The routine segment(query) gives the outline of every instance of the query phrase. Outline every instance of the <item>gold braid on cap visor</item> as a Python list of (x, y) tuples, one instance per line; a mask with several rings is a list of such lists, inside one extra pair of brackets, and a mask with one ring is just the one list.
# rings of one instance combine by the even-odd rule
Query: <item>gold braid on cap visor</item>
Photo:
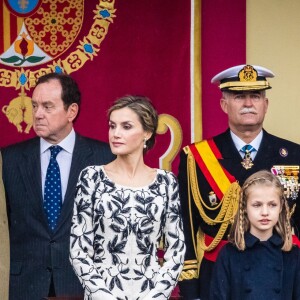
[(260, 89), (266, 89), (271, 88), (269, 82), (265, 80), (265, 81), (244, 82), (238, 81), (232, 81), (223, 83), (219, 85), (219, 88), (222, 89), (227, 88), (231, 90), (247, 90), (247, 88), (252, 90), (255, 89), (259, 90)]

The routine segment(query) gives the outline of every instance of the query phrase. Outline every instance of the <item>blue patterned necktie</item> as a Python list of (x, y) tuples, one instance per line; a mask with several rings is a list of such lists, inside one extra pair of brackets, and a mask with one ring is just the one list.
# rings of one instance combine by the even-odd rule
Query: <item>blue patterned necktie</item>
[(46, 213), (49, 227), (54, 230), (57, 224), (58, 218), (60, 214), (62, 203), (61, 179), (59, 166), (56, 158), (58, 154), (62, 149), (59, 145), (49, 147), (51, 155), (46, 175), (44, 191), (44, 209)]
[(240, 151), (244, 153), (245, 153), (243, 160), (241, 163), (242, 165), (245, 169), (249, 169), (254, 165), (251, 157), (251, 153), (256, 150), (253, 146), (249, 145), (246, 145), (242, 147)]

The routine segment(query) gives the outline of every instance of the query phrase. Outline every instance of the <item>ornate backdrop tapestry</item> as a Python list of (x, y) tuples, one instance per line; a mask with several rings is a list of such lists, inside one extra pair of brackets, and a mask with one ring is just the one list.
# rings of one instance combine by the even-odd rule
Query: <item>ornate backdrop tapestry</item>
[(106, 111), (115, 99), (127, 94), (144, 95), (150, 98), (160, 114), (157, 142), (155, 148), (146, 155), (147, 162), (154, 167), (160, 167), (177, 172), (179, 151), (184, 145), (219, 132), (225, 128), (226, 120), (219, 107), (219, 90), (210, 84), (211, 77), (226, 67), (245, 62), (245, 1), (234, 0), (229, 7), (227, 1), (215, 0), (149, 0), (40, 0), (24, 1), (0, 0), (0, 148), (35, 136), (32, 126), (31, 94), (37, 78), (43, 74), (50, 72), (65, 72), (72, 75), (78, 83), (82, 92), (82, 106), (80, 115), (75, 124), (75, 129), (83, 135), (107, 141), (107, 122)]

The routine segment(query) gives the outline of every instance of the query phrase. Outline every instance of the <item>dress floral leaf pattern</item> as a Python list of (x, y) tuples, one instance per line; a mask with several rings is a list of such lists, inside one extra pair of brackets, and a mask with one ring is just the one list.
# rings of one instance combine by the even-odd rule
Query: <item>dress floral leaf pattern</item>
[[(184, 262), (185, 247), (182, 224), (177, 180), (173, 173), (158, 169), (155, 180), (148, 186), (136, 188), (118, 185), (111, 181), (106, 174), (103, 166), (90, 166), (82, 171), (78, 180), (71, 231), (70, 252), (70, 260), (77, 275), (85, 290), (85, 300), (133, 300), (168, 299), (176, 284)], [(162, 238), (164, 241), (165, 249), (163, 265), (160, 265), (157, 255), (158, 245)]]

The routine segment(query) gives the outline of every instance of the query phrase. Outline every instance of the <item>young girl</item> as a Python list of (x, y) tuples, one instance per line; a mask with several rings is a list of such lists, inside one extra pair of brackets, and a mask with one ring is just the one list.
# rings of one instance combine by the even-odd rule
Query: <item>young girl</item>
[(288, 207), (284, 195), (283, 189), (278, 179), (268, 171), (260, 171), (248, 177), (243, 186), (238, 211), (229, 235), (229, 242), (221, 251), (214, 268), (211, 288), (210, 299), (214, 300), (221, 299), (228, 299), (232, 300), (249, 299), (261, 300), (270, 299), (274, 300), (279, 299), (283, 300), (300, 299), (300, 249), (292, 245), (292, 238)]

